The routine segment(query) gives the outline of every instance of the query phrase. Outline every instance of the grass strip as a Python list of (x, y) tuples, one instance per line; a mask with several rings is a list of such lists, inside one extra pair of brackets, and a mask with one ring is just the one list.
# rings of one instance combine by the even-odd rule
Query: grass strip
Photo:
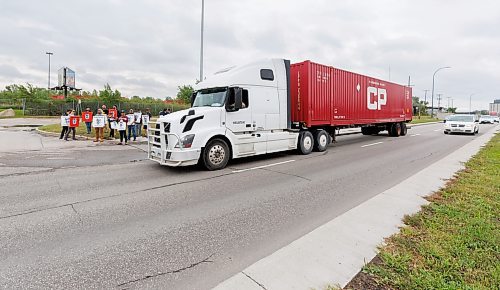
[(500, 289), (500, 134), (496, 134), (484, 148), (466, 164), (466, 168), (458, 173), (443, 189), (427, 198), (431, 202), (418, 213), (404, 218), (405, 225), (400, 232), (387, 239), (385, 246), (381, 247), (379, 255), (362, 270), (345, 288), (349, 289), (361, 287), (367, 289)]

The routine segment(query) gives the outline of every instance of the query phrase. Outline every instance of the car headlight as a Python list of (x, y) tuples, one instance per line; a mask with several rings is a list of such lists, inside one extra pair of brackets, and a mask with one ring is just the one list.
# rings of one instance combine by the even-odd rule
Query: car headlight
[(179, 142), (177, 142), (176, 146), (175, 144), (175, 148), (191, 148), (192, 144), (194, 140), (195, 134), (190, 134), (181, 138)]

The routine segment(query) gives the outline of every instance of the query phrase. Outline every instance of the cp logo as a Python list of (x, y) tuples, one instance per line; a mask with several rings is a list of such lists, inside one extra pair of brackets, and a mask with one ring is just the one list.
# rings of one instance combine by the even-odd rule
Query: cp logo
[[(381, 110), (382, 105), (386, 105), (387, 101), (387, 96), (386, 89), (377, 88), (373, 87), (368, 87), (367, 90), (367, 108), (370, 110)], [(376, 99), (373, 101), (371, 100)]]

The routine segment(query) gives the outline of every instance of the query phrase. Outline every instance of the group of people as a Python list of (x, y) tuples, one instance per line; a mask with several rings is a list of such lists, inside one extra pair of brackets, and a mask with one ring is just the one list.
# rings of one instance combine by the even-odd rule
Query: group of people
[[(111, 108), (115, 110), (109, 110), (106, 105), (102, 105), (102, 107), (98, 109), (95, 116), (103, 116), (106, 124), (102, 127), (94, 127), (96, 137), (95, 138), (94, 142), (104, 142), (104, 133), (109, 127), (109, 139), (113, 140), (115, 137), (115, 131), (118, 131), (120, 140), (119, 145), (126, 144), (133, 138), (135, 142), (137, 137), (142, 135), (142, 129), (147, 129), (147, 124), (143, 124), (142, 115), (147, 115), (149, 116), (148, 120), (151, 119), (151, 115), (149, 107), (144, 113), (137, 111), (141, 114), (134, 114), (134, 109), (129, 109), (128, 116), (125, 110), (118, 111), (116, 105)], [(75, 138), (76, 127), (62, 126), (60, 138), (68, 141), (69, 134), (72, 132), (73, 141)], [(92, 128), (92, 121), (90, 120), (84, 122), (86, 123), (87, 134), (91, 134)], [(63, 116), (74, 116), (76, 111), (69, 108)], [(86, 108), (84, 112), (91, 112), (91, 108)], [(128, 120), (132, 115), (135, 120)], [(114, 112), (119, 113), (115, 116)]]

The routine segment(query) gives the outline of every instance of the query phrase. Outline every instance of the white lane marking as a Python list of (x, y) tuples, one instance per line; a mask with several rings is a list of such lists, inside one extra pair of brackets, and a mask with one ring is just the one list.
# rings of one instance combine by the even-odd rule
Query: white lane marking
[(363, 145), (360, 147), (367, 147), (375, 145), (381, 144), (384, 142), (378, 142), (374, 143)]
[(239, 173), (252, 170), (260, 169), (273, 166), (284, 164), (296, 161), (294, 160), (286, 160), (288, 161), (279, 162), (266, 165), (254, 167), (253, 168), (249, 168), (245, 169), (237, 170), (232, 171), (232, 173)]
[(420, 134), (412, 134), (414, 135), (409, 135), (412, 137), (422, 135)]
[(46, 158), (46, 160), (74, 160), (74, 158), (64, 157), (54, 157), (50, 158)]
[(432, 131), (434, 131), (435, 132), (443, 130), (441, 129), (437, 129)]

